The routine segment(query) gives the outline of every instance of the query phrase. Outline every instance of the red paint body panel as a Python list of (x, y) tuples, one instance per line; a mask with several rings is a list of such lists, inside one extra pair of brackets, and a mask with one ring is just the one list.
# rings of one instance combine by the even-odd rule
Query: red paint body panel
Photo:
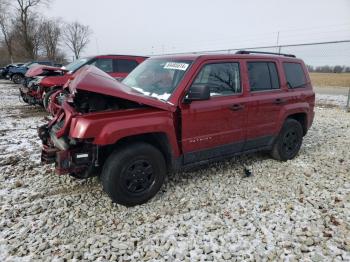
[(61, 71), (63, 73), (67, 71), (59, 67), (48, 66), (44, 65), (39, 65), (37, 66), (36, 66), (29, 68), (25, 75), (27, 77), (33, 77), (38, 76), (45, 72), (46, 71)]
[(68, 73), (63, 74), (65, 75), (59, 76), (55, 76), (45, 77), (45, 78), (41, 80), (40, 85), (43, 89), (50, 88), (56, 86), (60, 87), (64, 85), (72, 76), (72, 74)]
[[(207, 149), (231, 143), (238, 143), (245, 140), (245, 128), (247, 116), (247, 110), (232, 111), (231, 109), (234, 104), (240, 104), (244, 107), (247, 99), (244, 97), (244, 93), (227, 96), (223, 96), (213, 97), (206, 101), (194, 101), (190, 104), (184, 104), (178, 101), (182, 114), (182, 149), (184, 153)], [(203, 67), (208, 64), (213, 63), (228, 62), (228, 59), (209, 59), (204, 61), (197, 60), (196, 66), (193, 67), (191, 74), (192, 78), (188, 80), (189, 87)], [(230, 59), (229, 62), (241, 63), (241, 59)], [(240, 67), (240, 74), (243, 75), (243, 71)], [(243, 91), (243, 83), (240, 84)], [(183, 96), (184, 92), (180, 95)]]
[(139, 134), (156, 133), (164, 133), (166, 134), (176, 156), (179, 156), (180, 151), (178, 147), (172, 113), (167, 111), (150, 108), (146, 108), (142, 109), (131, 109), (114, 112), (92, 113), (82, 116), (76, 116), (72, 119), (69, 136), (75, 138), (83, 139), (90, 138), (94, 138), (93, 143), (97, 145), (103, 145), (114, 144), (122, 138)]

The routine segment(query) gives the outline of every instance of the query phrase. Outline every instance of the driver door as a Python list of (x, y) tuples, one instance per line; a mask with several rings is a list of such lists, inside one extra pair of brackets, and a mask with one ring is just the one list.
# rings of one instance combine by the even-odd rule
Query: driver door
[(185, 164), (222, 157), (234, 154), (242, 151), (245, 140), (245, 122), (247, 118), (247, 112), (245, 107), (246, 99), (243, 95), (243, 90), (240, 77), (241, 76), (239, 60), (233, 61), (222, 61), (206, 63), (201, 68), (192, 84), (204, 84), (209, 86), (210, 92), (210, 99), (201, 101), (193, 101), (182, 105), (182, 145)]

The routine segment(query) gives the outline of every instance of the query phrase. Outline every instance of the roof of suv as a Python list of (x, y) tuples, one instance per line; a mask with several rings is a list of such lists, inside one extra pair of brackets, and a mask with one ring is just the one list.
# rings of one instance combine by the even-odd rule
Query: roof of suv
[(151, 58), (158, 59), (169, 59), (188, 60), (193, 61), (202, 58), (209, 59), (252, 59), (250, 58), (257, 59), (269, 59), (286, 60), (301, 61), (301, 60), (295, 57), (283, 55), (275, 54), (213, 54), (197, 53), (199, 54), (173, 55), (155, 56)]

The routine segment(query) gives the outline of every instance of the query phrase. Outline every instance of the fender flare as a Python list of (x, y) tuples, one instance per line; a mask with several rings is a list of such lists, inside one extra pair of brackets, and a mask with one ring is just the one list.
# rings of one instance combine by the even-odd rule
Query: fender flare
[(276, 129), (276, 133), (279, 133), (284, 123), (288, 117), (295, 114), (299, 114), (301, 113), (305, 114), (306, 118), (306, 124), (309, 121), (308, 116), (310, 112), (310, 106), (309, 104), (305, 102), (300, 102), (302, 103), (296, 103), (284, 106), (280, 112), (278, 118)]

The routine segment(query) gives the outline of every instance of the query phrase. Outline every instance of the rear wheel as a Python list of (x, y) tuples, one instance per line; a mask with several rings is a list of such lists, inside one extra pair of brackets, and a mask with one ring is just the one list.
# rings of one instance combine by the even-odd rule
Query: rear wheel
[(272, 157), (278, 160), (285, 161), (292, 159), (297, 155), (300, 149), (302, 143), (303, 137), (303, 130), (301, 124), (297, 121), (293, 119), (287, 119), (284, 124), (274, 144), (273, 148), (271, 152)]
[(161, 152), (150, 144), (142, 143), (135, 143), (112, 153), (107, 160), (104, 165), (101, 177), (102, 184), (104, 189), (114, 202), (127, 206), (132, 206), (142, 204), (146, 202), (154, 196), (160, 189), (164, 181), (166, 173), (166, 166), (164, 158)]
[(20, 74), (15, 74), (12, 76), (12, 80), (15, 84), (19, 84), (22, 83), (23, 79), (24, 81), (24, 76)]
[(51, 96), (56, 92), (57, 92), (57, 89), (53, 90), (52, 90), (46, 93), (45, 94), (43, 100), (43, 105), (46, 110), (47, 110), (49, 104), (51, 100)]

